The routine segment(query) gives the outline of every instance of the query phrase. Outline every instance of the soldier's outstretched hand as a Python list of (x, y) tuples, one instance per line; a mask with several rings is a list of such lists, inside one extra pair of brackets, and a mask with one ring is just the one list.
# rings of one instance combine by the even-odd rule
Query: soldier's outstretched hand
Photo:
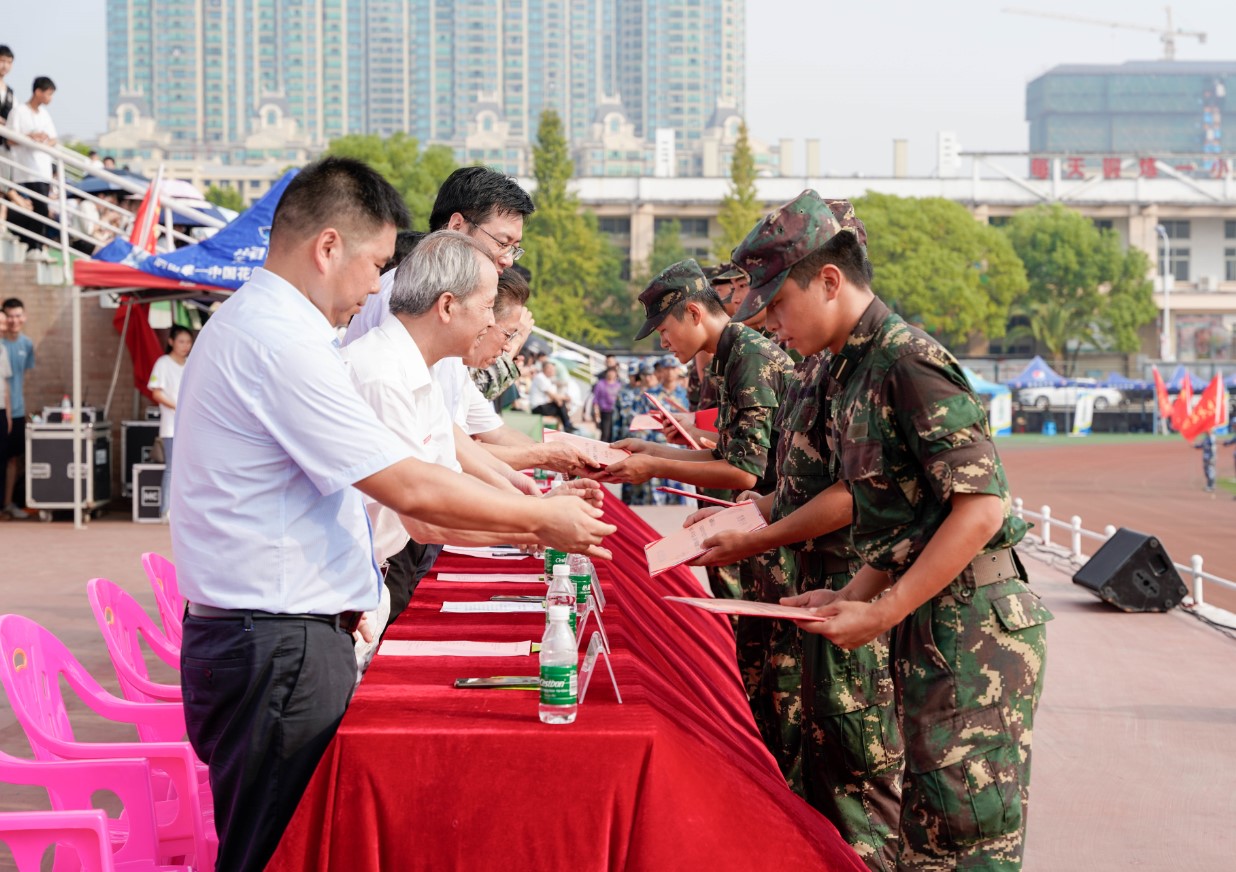
[(866, 644), (888, 629), (875, 605), (867, 602), (855, 602), (839, 599), (830, 604), (814, 609), (820, 620), (816, 621), (794, 621), (801, 629), (822, 635), (844, 650), (852, 650)]

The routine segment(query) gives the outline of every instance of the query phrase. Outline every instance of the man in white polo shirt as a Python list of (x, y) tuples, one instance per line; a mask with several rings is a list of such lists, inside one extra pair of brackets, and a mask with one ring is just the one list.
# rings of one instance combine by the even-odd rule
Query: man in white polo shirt
[(334, 333), (378, 287), (379, 273), (393, 252), (396, 227), (409, 221), (401, 196), (381, 176), (359, 161), (329, 157), (305, 168), (289, 183), (275, 212), (266, 264), (206, 323), (187, 366), (178, 411), (177, 456), (173, 471), (171, 530), (181, 588), (188, 602), (181, 653), (181, 679), (188, 738), (209, 769), (220, 841), (217, 867), (228, 870), (260, 870), (267, 863), (351, 697), (356, 669), (351, 636), (361, 613), (377, 606), (381, 584), (362, 493), (404, 515), (453, 528), (502, 532), (515, 542), (539, 540), (557, 548), (605, 554), (598, 543), (615, 528), (599, 521), (600, 512), (575, 497), (536, 501), (502, 493), (413, 457), (405, 442), (383, 425), (353, 387)]

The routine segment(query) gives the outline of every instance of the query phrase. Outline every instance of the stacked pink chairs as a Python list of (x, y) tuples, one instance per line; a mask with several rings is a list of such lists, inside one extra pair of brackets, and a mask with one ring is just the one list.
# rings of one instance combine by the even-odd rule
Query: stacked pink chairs
[[(187, 742), (181, 740), (185, 731), (183, 708), (179, 703), (137, 703), (118, 698), (104, 690), (55, 636), (36, 623), (19, 615), (0, 615), (0, 676), (11, 706), (32, 747), (37, 761), (135, 758), (148, 761), (152, 771), (160, 862), (171, 862), (173, 858), (192, 857), (197, 870), (212, 870), (217, 843), (210, 814), (203, 814), (202, 795), (209, 795), (196, 756)], [(146, 742), (80, 742), (75, 739), (61, 690), (62, 680), (87, 707), (104, 718), (141, 727)]]
[[(0, 784), (41, 786), (46, 790), (53, 810), (0, 813), (0, 841), (8, 844), (20, 871), (40, 869), (40, 859), (49, 845), (57, 845), (52, 872), (82, 869), (88, 870), (188, 868), (159, 866), (155, 805), (151, 794), (150, 765), (145, 759), (85, 760), (27, 760), (0, 753)], [(110, 791), (120, 799), (124, 809), (120, 818), (110, 819), (103, 810), (92, 808), (92, 797), (96, 791)]]
[(179, 649), (182, 637), (182, 626), (185, 603), (178, 586), (176, 569), (172, 562), (156, 553), (148, 552), (142, 555), (141, 561), (153, 588), (160, 617), (167, 639)]
[(159, 683), (151, 680), (141, 645), (142, 639), (159, 659), (173, 669), (179, 671), (179, 645), (173, 645), (133, 597), (108, 579), (96, 578), (87, 583), (88, 600), (107, 646), (124, 697), (133, 702), (180, 702), (182, 698), (180, 685)]

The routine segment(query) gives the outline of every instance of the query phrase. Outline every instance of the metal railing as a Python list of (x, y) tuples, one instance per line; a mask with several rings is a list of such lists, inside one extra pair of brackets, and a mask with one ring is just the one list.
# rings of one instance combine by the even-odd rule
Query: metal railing
[[(74, 247), (74, 243), (91, 251), (107, 242), (88, 232), (104, 225), (115, 236), (127, 237), (135, 215), (125, 208), (82, 190), (77, 183), (87, 175), (102, 179), (115, 189), (137, 197), (145, 196), (149, 183), (115, 173), (94, 165), (86, 157), (71, 149), (39, 143), (6, 127), (2, 135), (11, 143), (30, 148), (50, 156), (53, 168), (52, 196), (45, 196), (0, 176), (0, 195), (8, 213), (1, 228), (28, 243), (36, 241), (59, 253), (65, 268), (65, 283), (72, 282), (71, 261), (91, 255)], [(194, 238), (174, 229), (174, 215), (182, 216), (198, 226), (221, 227), (224, 223), (176, 200), (164, 199), (161, 203), (165, 218), (163, 229), (168, 244), (197, 242)], [(21, 169), (9, 151), (0, 150), (0, 164), (15, 170)], [(15, 214), (42, 228), (42, 232), (11, 220)], [(10, 191), (31, 202), (30, 208), (12, 201)], [(46, 205), (54, 217), (40, 214), (33, 208), (35, 203)], [(90, 203), (95, 214), (79, 205)]]
[(551, 356), (557, 353), (559, 349), (567, 349), (582, 356), (587, 363), (589, 377), (594, 380), (604, 371), (605, 355), (583, 345), (573, 342), (534, 325), (532, 332), (549, 343)]
[[(1040, 538), (1043, 545), (1049, 548), (1053, 546), (1052, 528), (1056, 527), (1068, 532), (1069, 539), (1068, 552), (1073, 559), (1084, 563), (1090, 557), (1082, 551), (1082, 540), (1086, 539), (1102, 543), (1108, 540), (1118, 529), (1112, 525), (1106, 525), (1102, 534), (1083, 529), (1081, 516), (1073, 515), (1067, 522), (1053, 517), (1050, 506), (1044, 505), (1038, 513), (1025, 509), (1023, 500), (1016, 497), (1013, 501), (1013, 513), (1021, 519), (1030, 518), (1041, 523)], [(1193, 554), (1188, 566), (1173, 561), (1173, 565), (1183, 575), (1191, 578), (1192, 597), (1196, 605), (1204, 604), (1204, 584), (1208, 582), (1236, 591), (1236, 583), (1203, 570), (1204, 559), (1200, 554)]]

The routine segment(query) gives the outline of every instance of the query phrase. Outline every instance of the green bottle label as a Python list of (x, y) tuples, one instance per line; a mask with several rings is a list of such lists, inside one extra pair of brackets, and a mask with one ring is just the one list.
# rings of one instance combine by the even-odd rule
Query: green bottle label
[(578, 678), (576, 665), (562, 665), (558, 666), (540, 666), (540, 703), (548, 705), (572, 705), (577, 704)]
[(592, 579), (590, 574), (574, 575), (570, 576), (576, 591), (576, 602), (582, 610), (590, 592)]
[(547, 583), (552, 577), (554, 565), (567, 563), (569, 555), (565, 552), (550, 548), (545, 549), (544, 564), (545, 573)]

